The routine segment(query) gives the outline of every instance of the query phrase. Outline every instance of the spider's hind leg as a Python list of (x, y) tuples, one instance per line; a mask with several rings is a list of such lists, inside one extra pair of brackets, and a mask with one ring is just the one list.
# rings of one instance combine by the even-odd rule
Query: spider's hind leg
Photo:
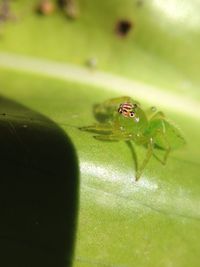
[(167, 139), (165, 134), (164, 133), (159, 131), (159, 133), (158, 131), (156, 137), (159, 138), (159, 141), (162, 142), (163, 148), (164, 152), (165, 151), (163, 159), (161, 159), (155, 154), (154, 153), (154, 157), (158, 160), (164, 165), (166, 164), (168, 158), (171, 151), (171, 147)]

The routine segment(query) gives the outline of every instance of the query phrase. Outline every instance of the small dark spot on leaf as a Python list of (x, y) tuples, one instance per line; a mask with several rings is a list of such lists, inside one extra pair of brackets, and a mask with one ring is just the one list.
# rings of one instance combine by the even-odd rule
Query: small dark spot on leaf
[(36, 11), (40, 14), (45, 15), (49, 15), (53, 13), (55, 9), (54, 3), (52, 1), (48, 0), (41, 0), (39, 4), (36, 9)]
[(92, 57), (88, 59), (87, 59), (86, 63), (87, 67), (89, 67), (91, 69), (95, 69), (97, 67), (98, 63), (98, 62), (97, 58), (93, 57)]
[(137, 0), (136, 3), (137, 7), (139, 7), (143, 6), (144, 2), (143, 0)]
[(0, 1), (0, 23), (1, 23), (11, 20), (15, 20), (16, 18), (12, 13), (11, 9), (10, 0), (4, 0)]
[(117, 35), (118, 35), (122, 37), (128, 36), (127, 35), (130, 31), (133, 26), (132, 22), (131, 22), (128, 20), (119, 20), (121, 21), (117, 22), (116, 31)]
[(59, 6), (63, 11), (69, 18), (74, 19), (78, 18), (79, 14), (79, 7), (77, 1), (78, 0), (59, 0), (57, 1)]

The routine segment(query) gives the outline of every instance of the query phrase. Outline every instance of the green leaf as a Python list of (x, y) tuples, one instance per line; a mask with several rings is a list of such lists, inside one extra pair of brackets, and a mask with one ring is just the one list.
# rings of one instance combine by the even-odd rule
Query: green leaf
[[(200, 191), (199, 168), (200, 161), (199, 140), (200, 130), (199, 123), (200, 115), (198, 86), (199, 82), (198, 67), (200, 63), (199, 54), (199, 4), (195, 1), (169, 1), (167, 6), (161, 1), (141, 1), (142, 5), (132, 1), (88, 1), (80, 1), (80, 18), (75, 21), (69, 21), (59, 13), (43, 18), (33, 14), (31, 10), (16, 25), (6, 24), (0, 45), (0, 94), (8, 99), (26, 107), (63, 129), (72, 142), (78, 156), (80, 172), (80, 203), (77, 238), (74, 262), (74, 267), (105, 266), (127, 267), (136, 266), (171, 266), (178, 267), (199, 267), (200, 231)], [(136, 163), (131, 149), (125, 142), (102, 142), (94, 139), (90, 133), (82, 132), (77, 128), (91, 124), (95, 121), (92, 112), (93, 105), (109, 98), (127, 94), (138, 100), (145, 107), (155, 105), (180, 127), (185, 136), (187, 143), (185, 147), (172, 153), (166, 166), (162, 166), (156, 159), (152, 158), (139, 182), (134, 181)], [(124, 18), (130, 20), (134, 26), (126, 37), (122, 38), (115, 34), (116, 22)], [(32, 114), (18, 109), (9, 109), (8, 118), (19, 117), (18, 124), (23, 119), (30, 121)], [(86, 69), (85, 63), (91, 57), (98, 58), (97, 70)], [(145, 155), (145, 147), (133, 145), (140, 164)], [(50, 123), (37, 118), (41, 125)], [(21, 10), (21, 3), (15, 3), (16, 7)], [(20, 35), (21, 43), (15, 42)]]

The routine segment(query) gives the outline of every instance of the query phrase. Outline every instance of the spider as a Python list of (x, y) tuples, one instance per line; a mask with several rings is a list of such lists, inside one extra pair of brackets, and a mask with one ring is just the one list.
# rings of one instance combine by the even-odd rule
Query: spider
[(163, 112), (157, 111), (155, 107), (152, 107), (146, 111), (142, 109), (142, 108), (138, 102), (127, 96), (117, 98), (113, 98), (95, 106), (94, 109), (94, 114), (98, 122), (96, 124), (89, 126), (81, 127), (80, 130), (92, 132), (98, 134), (93, 137), (103, 141), (132, 141), (138, 145), (142, 145), (147, 148), (146, 155), (141, 165), (136, 171), (135, 180), (139, 180), (147, 164), (154, 153), (154, 149), (160, 149), (164, 151), (164, 157), (158, 160), (163, 164), (166, 164), (169, 155), (172, 150), (179, 148), (185, 144), (185, 140), (181, 133), (165, 116)]

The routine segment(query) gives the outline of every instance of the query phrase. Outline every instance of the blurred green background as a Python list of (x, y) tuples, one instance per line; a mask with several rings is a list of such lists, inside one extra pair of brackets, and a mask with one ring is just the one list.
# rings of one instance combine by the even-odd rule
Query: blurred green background
[[(107, 266), (124, 267), (140, 266), (199, 267), (200, 231), (200, 138), (200, 77), (199, 73), (200, 63), (200, 2), (196, 0), (121, 0), (69, 0), (61, 6), (60, 1), (31, 1), (25, 0), (1, 1), (0, 7), (0, 94), (41, 114), (51, 120), (69, 136), (75, 148), (79, 160), (80, 176), (79, 207), (76, 211), (78, 215), (78, 226), (76, 236), (75, 254), (73, 260), (73, 267)], [(91, 134), (78, 131), (78, 127), (92, 124), (95, 120), (92, 113), (92, 106), (111, 97), (129, 95), (142, 103), (145, 108), (154, 105), (161, 110), (180, 127), (187, 141), (187, 146), (171, 154), (168, 164), (163, 167), (155, 158), (151, 160), (139, 182), (134, 182), (134, 161), (129, 147), (124, 142), (106, 143), (95, 140)], [(8, 119), (18, 116), (19, 120), (23, 119), (30, 120), (30, 115), (19, 110), (9, 110)], [(139, 161), (143, 159), (146, 151), (143, 147), (135, 146)]]

